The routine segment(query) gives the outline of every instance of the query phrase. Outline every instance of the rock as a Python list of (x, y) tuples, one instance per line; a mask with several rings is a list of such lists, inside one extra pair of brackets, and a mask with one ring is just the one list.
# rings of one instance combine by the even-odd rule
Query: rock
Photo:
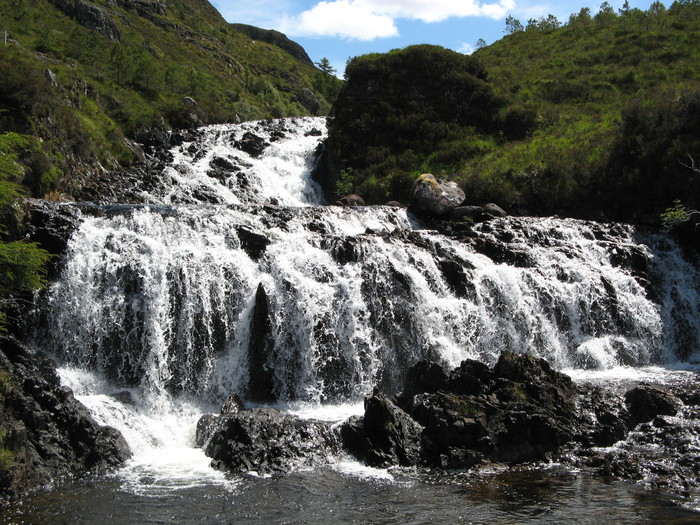
[(242, 248), (253, 260), (257, 261), (261, 258), (271, 241), (262, 233), (245, 226), (237, 226), (236, 231)]
[(385, 203), (385, 206), (398, 208), (402, 207), (401, 203), (397, 202), (399, 201), (392, 200)]
[(44, 72), (45, 75), (47, 80), (52, 87), (58, 87), (56, 74), (51, 70), (47, 68)]
[(492, 216), (493, 217), (507, 217), (508, 213), (497, 205), (493, 203), (487, 203), (483, 208), (483, 212)]
[(264, 151), (269, 145), (263, 138), (247, 131), (243, 136), (240, 141), (236, 141), (234, 144), (235, 147), (247, 153), (254, 158), (261, 156)]
[(412, 198), (410, 206), (411, 210), (418, 213), (436, 217), (442, 217), (450, 213), (452, 209), (458, 206), (464, 201), (465, 197), (464, 193), (455, 182), (446, 182), (437, 180), (432, 174), (422, 174), (414, 183), (412, 187)]
[(182, 100), (184, 104), (190, 107), (194, 107), (198, 106), (197, 102), (191, 97), (187, 96), (184, 96)]
[(319, 110), (321, 105), (316, 96), (311, 90), (307, 89), (302, 89), (297, 95), (297, 101), (313, 115), (316, 115)]
[(354, 207), (359, 206), (366, 206), (364, 199), (360, 196), (356, 194), (350, 194), (343, 197), (337, 201), (337, 204), (344, 206)]
[(223, 404), (221, 410), (221, 415), (225, 415), (236, 414), (244, 409), (244, 403), (237, 394), (233, 393), (229, 395), (229, 396)]
[(543, 459), (563, 451), (573, 442), (588, 446), (624, 436), (628, 430), (624, 423), (625, 411), (619, 398), (611, 399), (599, 392), (589, 397), (590, 391), (580, 388), (567, 376), (552, 369), (546, 361), (527, 355), (503, 352), (493, 369), (477, 361), (467, 360), (449, 373), (436, 363), (422, 360), (408, 370), (403, 391), (392, 401), (377, 393), (367, 399), (364, 417), (348, 421), (341, 429), (344, 445), (357, 457), (371, 465), (421, 465), (444, 468), (467, 468), (485, 460), (504, 462), (513, 464)]
[(677, 414), (682, 402), (674, 395), (670, 392), (649, 386), (640, 386), (628, 391), (625, 395), (625, 401), (628, 407), (630, 414), (630, 422), (633, 427), (639, 424), (651, 421), (658, 415), (668, 415), (673, 416)]
[(73, 18), (80, 24), (103, 35), (112, 40), (120, 40), (120, 33), (113, 19), (101, 8), (93, 4), (80, 0), (50, 0), (55, 6), (69, 16)]
[(341, 435), (344, 446), (359, 459), (372, 466), (380, 467), (391, 465), (413, 466), (417, 464), (420, 458), (422, 426), (415, 421), (406, 413), (383, 395), (378, 392), (365, 400), (365, 410), (364, 417), (360, 419), (355, 418), (341, 428)]
[(460, 220), (466, 218), (476, 221), (480, 220), (483, 216), (484, 212), (484, 208), (480, 206), (457, 206), (451, 210), (450, 214), (453, 219)]
[[(214, 421), (208, 415), (205, 423), (201, 423), (202, 435), (198, 431), (197, 442), (206, 442), (205, 453), (212, 458), (212, 465), (218, 469), (240, 473), (255, 472), (262, 475), (288, 472), (302, 466), (315, 466), (326, 461), (340, 451), (340, 442), (337, 434), (333, 431), (331, 423), (319, 421), (305, 420), (272, 408), (254, 408), (237, 413), (220, 416)], [(205, 434), (209, 434), (209, 439), (205, 439)]]
[(312, 136), (319, 137), (323, 135), (323, 133), (320, 129), (316, 128), (312, 128), (312, 129), (307, 132), (306, 132), (304, 136), (307, 137)]
[(61, 384), (52, 361), (32, 353), (13, 338), (0, 335), (0, 384), (2, 389), (0, 399), (0, 428), (7, 432), (2, 446), (11, 449), (11, 456), (0, 464), (0, 492), (18, 495), (27, 490), (48, 485), (68, 476), (114, 468), (124, 463), (131, 455), (128, 445), (121, 434), (115, 428), (99, 426), (92, 418), (89, 411), (73, 397), (72, 391)]
[(255, 304), (251, 320), (251, 327), (248, 351), (249, 373), (249, 379), (248, 386), (249, 396), (252, 401), (270, 402), (276, 400), (275, 389), (273, 352), (274, 348), (274, 342), (271, 331), (272, 327), (269, 316), (269, 300), (264, 287), (261, 282), (256, 290)]

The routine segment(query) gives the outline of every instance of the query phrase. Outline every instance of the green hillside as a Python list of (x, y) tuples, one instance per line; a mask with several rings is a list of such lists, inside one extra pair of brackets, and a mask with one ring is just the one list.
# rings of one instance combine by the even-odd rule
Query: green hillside
[[(347, 68), (347, 83), (332, 112), (337, 121), (330, 132), (327, 171), (324, 176), (327, 191), (357, 191), (373, 202), (407, 198), (407, 183), (426, 170), (461, 183), (472, 203), (498, 202), (516, 212), (543, 214), (553, 213), (632, 220), (651, 220), (678, 198), (688, 206), (700, 207), (700, 183), (691, 163), (700, 162), (700, 1), (684, 0), (666, 8), (657, 2), (647, 11), (626, 8), (617, 13), (605, 3), (594, 17), (586, 8), (562, 24), (552, 16), (522, 23), (509, 17), (506, 29), (511, 34), (467, 58), (482, 69), (475, 102), (463, 97), (463, 103), (484, 107), (485, 95), (489, 101), (490, 115), (480, 121), (458, 121), (446, 106), (443, 117), (425, 110), (428, 104), (454, 105), (441, 86), (451, 82), (453, 67), (435, 68), (435, 58), (456, 54), (437, 48), (421, 56), (411, 49), (353, 59)], [(353, 127), (378, 106), (391, 107), (381, 126)], [(395, 148), (395, 138), (412, 132), (413, 143)], [(391, 86), (396, 74), (415, 81)], [(370, 91), (387, 97), (368, 102)], [(453, 62), (468, 60), (452, 56)], [(441, 99), (423, 103), (436, 95)]]
[(42, 141), (41, 153), (34, 152), (24, 181), (37, 197), (56, 189), (68, 191), (99, 164), (108, 169), (133, 162), (135, 155), (126, 138), (138, 138), (153, 128), (189, 127), (206, 123), (325, 113), (339, 82), (333, 82), (306, 60), (293, 53), (296, 45), (278, 33), (273, 43), (255, 39), (225, 21), (206, 0), (185, 1), (131, 0), (14, 0), (0, 3), (0, 31), (7, 30), (8, 44), (0, 49), (0, 133), (10, 131), (34, 136)]

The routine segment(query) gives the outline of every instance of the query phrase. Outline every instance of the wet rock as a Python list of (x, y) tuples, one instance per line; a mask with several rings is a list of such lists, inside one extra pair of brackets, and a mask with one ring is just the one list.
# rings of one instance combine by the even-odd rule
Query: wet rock
[(275, 389), (273, 355), (274, 343), (271, 332), (272, 326), (270, 321), (269, 300), (262, 282), (257, 289), (255, 299), (255, 304), (251, 321), (251, 332), (248, 349), (249, 375), (248, 389), (250, 399), (254, 401), (269, 402), (276, 400)]
[(71, 390), (61, 384), (52, 361), (31, 352), (11, 337), (0, 336), (0, 377), (2, 392), (0, 399), (0, 429), (5, 431), (4, 447), (10, 450), (11, 456), (0, 464), (0, 492), (12, 495), (18, 495), (29, 489), (49, 485), (65, 477), (113, 468), (123, 464), (131, 455), (128, 445), (121, 434), (115, 429), (98, 425), (92, 418), (88, 410), (74, 398)]
[(496, 204), (492, 203), (489, 203), (483, 206), (483, 212), (493, 217), (507, 217), (508, 213)]
[[(205, 453), (212, 458), (212, 465), (216, 468), (232, 472), (255, 472), (262, 475), (288, 472), (299, 467), (316, 465), (327, 461), (340, 450), (340, 442), (330, 423), (326, 422), (302, 419), (273, 408), (255, 408), (211, 419), (208, 415), (206, 423), (201, 423), (202, 431), (201, 437), (198, 429), (197, 442), (206, 442)], [(209, 439), (205, 439), (205, 433), (209, 434)]]
[(355, 418), (341, 427), (341, 435), (344, 446), (349, 450), (360, 460), (370, 465), (379, 467), (391, 465), (413, 466), (417, 464), (421, 455), (421, 447), (420, 438), (423, 427), (390, 400), (380, 393), (376, 393), (365, 400), (365, 412), (363, 418)]
[(237, 394), (233, 393), (229, 395), (229, 396), (223, 404), (221, 408), (221, 415), (225, 415), (236, 414), (244, 409), (244, 403)]
[(649, 386), (639, 386), (630, 391), (625, 394), (625, 401), (628, 407), (630, 415), (630, 422), (632, 426), (651, 421), (658, 415), (668, 415), (673, 416), (677, 414), (682, 402), (674, 395), (671, 392)]
[(391, 400), (376, 393), (366, 401), (365, 415), (346, 424), (341, 431), (345, 445), (351, 453), (373, 465), (399, 464), (404, 465), (416, 464), (445, 468), (466, 468), (484, 460), (503, 462), (512, 464), (540, 460), (561, 452), (572, 442), (583, 443), (609, 441), (618, 430), (627, 431), (623, 420), (605, 395), (599, 394), (600, 417), (584, 417), (582, 409), (584, 392), (569, 377), (552, 369), (546, 361), (526, 355), (503, 352), (493, 369), (477, 361), (467, 360), (449, 373), (436, 363), (422, 360), (408, 370), (403, 392)]
[(448, 214), (465, 200), (465, 194), (455, 182), (440, 181), (431, 174), (422, 174), (414, 183), (412, 187), (412, 199), (409, 207), (413, 211), (420, 214), (437, 217), (442, 217)]
[(270, 239), (262, 233), (245, 226), (237, 226), (236, 231), (241, 244), (241, 248), (255, 261), (259, 260), (262, 256), (270, 243)]
[(247, 153), (254, 158), (262, 155), (264, 151), (269, 145), (263, 138), (247, 131), (243, 136), (240, 141), (236, 141), (234, 145), (237, 148)]

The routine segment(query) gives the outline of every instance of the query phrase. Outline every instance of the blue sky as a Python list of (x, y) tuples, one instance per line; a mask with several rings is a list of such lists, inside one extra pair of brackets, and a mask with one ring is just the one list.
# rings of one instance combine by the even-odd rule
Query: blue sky
[[(506, 17), (511, 14), (525, 25), (527, 20), (552, 14), (565, 23), (570, 14), (588, 6), (595, 15), (602, 1), (589, 2), (582, 0), (322, 0), (212, 0), (213, 4), (229, 22), (250, 24), (267, 29), (276, 29), (303, 46), (315, 63), (325, 56), (341, 75), (348, 58), (372, 52), (384, 52), (414, 44), (430, 43), (469, 54), (475, 47), (477, 40), (482, 39), (489, 44), (503, 37)], [(629, 0), (630, 6), (646, 10), (653, 0)], [(624, 0), (607, 0), (616, 11), (623, 6)]]

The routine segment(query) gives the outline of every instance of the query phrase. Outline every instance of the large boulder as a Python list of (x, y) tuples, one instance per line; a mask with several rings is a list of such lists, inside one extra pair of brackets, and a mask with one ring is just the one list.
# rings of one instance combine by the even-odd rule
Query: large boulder
[(417, 213), (435, 217), (442, 217), (447, 215), (464, 201), (465, 195), (461, 188), (454, 182), (450, 182), (438, 180), (431, 174), (422, 174), (414, 183), (412, 187), (412, 197), (410, 205), (410, 209)]

